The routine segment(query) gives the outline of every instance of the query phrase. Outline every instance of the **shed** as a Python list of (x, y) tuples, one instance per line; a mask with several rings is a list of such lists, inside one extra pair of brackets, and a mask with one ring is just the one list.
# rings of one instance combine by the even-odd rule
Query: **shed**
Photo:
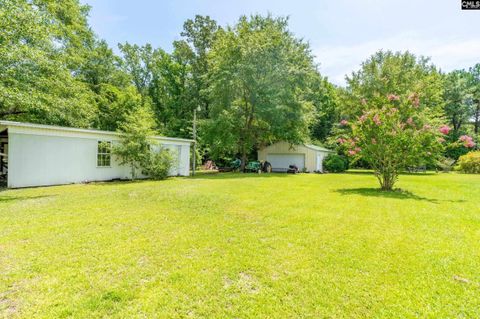
[(296, 165), (301, 170), (305, 170), (308, 172), (323, 172), (323, 167), (322, 165), (324, 157), (331, 153), (334, 153), (334, 151), (318, 146), (309, 144), (291, 144), (285, 141), (281, 141), (263, 148), (258, 151), (258, 160), (263, 161), (268, 161), (272, 166), (272, 171), (286, 171), (290, 165)]
[[(115, 157), (105, 145), (119, 143), (121, 134), (116, 132), (55, 126), (7, 121), (0, 121), (0, 175), (7, 178), (7, 185), (12, 188), (77, 183), (88, 181), (101, 181), (130, 178), (130, 167), (120, 165)], [(190, 163), (190, 147), (193, 140), (159, 136), (150, 137), (161, 147), (169, 149), (174, 153), (175, 163), (169, 175), (189, 176)]]

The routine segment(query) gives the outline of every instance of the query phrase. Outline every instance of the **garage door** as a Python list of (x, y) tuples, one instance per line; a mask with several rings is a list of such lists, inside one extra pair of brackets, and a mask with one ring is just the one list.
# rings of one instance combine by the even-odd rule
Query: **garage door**
[(303, 154), (267, 154), (267, 161), (271, 163), (273, 169), (286, 169), (291, 165), (296, 165), (300, 170), (304, 168), (305, 166), (305, 155)]

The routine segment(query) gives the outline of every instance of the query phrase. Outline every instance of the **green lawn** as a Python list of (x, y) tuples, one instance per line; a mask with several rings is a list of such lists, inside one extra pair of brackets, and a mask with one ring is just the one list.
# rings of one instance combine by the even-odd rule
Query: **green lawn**
[(480, 176), (453, 174), (404, 175), (397, 186), (409, 192), (384, 193), (376, 190), (376, 181), (372, 175), (358, 172), (338, 175), (247, 175), (237, 174), (201, 175), (195, 178), (174, 178), (163, 182), (105, 183), (1, 191), (0, 199), (0, 317), (45, 318), (98, 318), (103, 317), (126, 318), (389, 318), (479, 318), (480, 312)]

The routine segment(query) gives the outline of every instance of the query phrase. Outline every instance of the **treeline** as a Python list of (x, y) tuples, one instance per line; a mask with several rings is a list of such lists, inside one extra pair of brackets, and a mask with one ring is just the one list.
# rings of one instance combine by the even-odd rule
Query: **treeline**
[[(0, 0), (0, 118), (21, 121), (109, 130), (117, 130), (133, 112), (148, 112), (154, 119), (154, 129), (164, 135), (191, 138), (193, 114), (196, 109), (199, 125), (200, 155), (216, 159), (239, 156), (245, 159), (260, 146), (280, 140), (286, 140), (293, 143), (307, 141), (335, 146), (331, 138), (342, 115), (353, 109), (346, 106), (360, 102), (361, 94), (372, 94), (355, 89), (361, 81), (369, 82), (365, 70), (353, 74), (348, 80), (347, 88), (337, 88), (319, 73), (308, 43), (295, 37), (288, 29), (288, 20), (280, 17), (262, 16), (241, 17), (233, 26), (220, 26), (208, 16), (197, 16), (185, 22), (179, 40), (174, 42), (172, 53), (148, 44), (140, 45), (127, 43), (119, 44), (119, 56), (91, 30), (87, 19), (89, 8), (74, 0), (53, 1), (41, 0)], [(460, 135), (466, 132), (478, 134), (480, 122), (480, 63), (468, 71), (460, 70), (445, 74), (425, 62), (418, 63), (414, 56), (398, 54), (395, 58), (402, 62), (395, 67), (407, 68), (424, 63), (424, 69), (409, 73), (413, 78), (420, 72), (427, 72), (426, 83), (431, 80), (427, 96), (432, 96), (440, 111), (447, 117), (455, 133)], [(389, 84), (392, 88), (412, 83), (410, 78), (403, 84), (393, 78)], [(374, 60), (387, 56), (380, 51), (370, 62), (382, 63)], [(463, 151), (455, 149), (450, 156), (456, 157)], [(371, 74), (379, 76), (372, 65)], [(398, 70), (391, 75), (406, 73)]]

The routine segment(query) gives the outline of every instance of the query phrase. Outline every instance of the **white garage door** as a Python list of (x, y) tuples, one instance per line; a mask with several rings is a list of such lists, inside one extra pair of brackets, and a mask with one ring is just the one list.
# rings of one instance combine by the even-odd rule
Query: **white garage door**
[(287, 169), (290, 165), (296, 165), (300, 170), (304, 168), (305, 166), (305, 155), (303, 154), (267, 154), (267, 161), (271, 164), (273, 169), (279, 168), (283, 169)]

